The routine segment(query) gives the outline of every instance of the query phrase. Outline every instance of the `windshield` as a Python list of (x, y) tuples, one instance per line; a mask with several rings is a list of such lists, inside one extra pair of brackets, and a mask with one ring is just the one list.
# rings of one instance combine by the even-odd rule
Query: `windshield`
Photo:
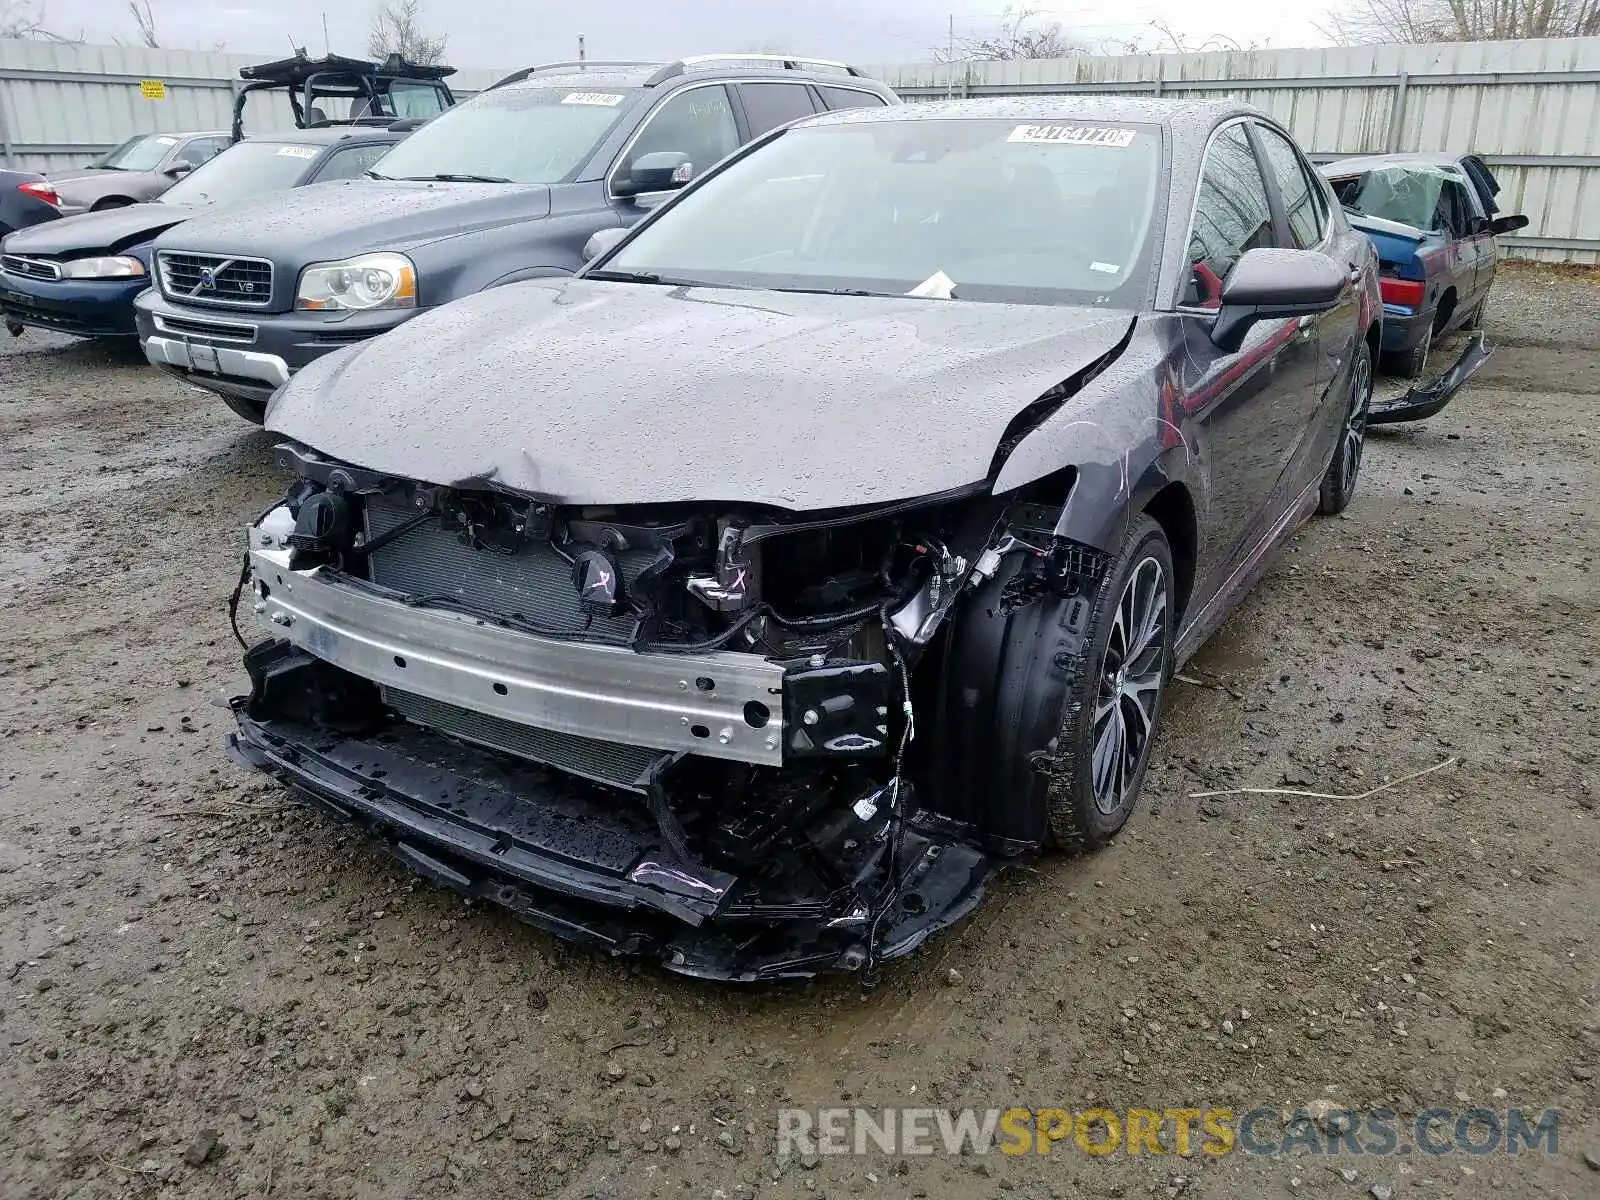
[(1359, 214), (1395, 222), (1420, 229), (1432, 228), (1442, 188), (1449, 175), (1440, 169), (1424, 165), (1412, 164), (1403, 166), (1387, 166), (1368, 171), (1357, 177), (1336, 178), (1331, 182), (1343, 207)]
[(506, 87), (485, 93), (440, 115), (401, 143), (380, 163), (380, 178), (418, 178), (461, 177), (530, 184), (561, 183), (588, 159), (639, 92), (636, 88), (579, 91), (568, 88), (528, 88)]
[(1148, 289), (1153, 242), (1150, 236), (1161, 154), (1160, 129), (1147, 125), (1112, 126), (1063, 122), (1019, 124), (1014, 120), (910, 119), (797, 128), (725, 168), (644, 228), (595, 274), (635, 273), (673, 280), (790, 290), (859, 291), (962, 299), (1138, 307)]
[(205, 205), (234, 203), (263, 193), (293, 187), (320, 152), (321, 146), (246, 140), (227, 149), (196, 169), (165, 192), (159, 202), (180, 205)]
[(134, 171), (149, 171), (154, 169), (178, 143), (180, 139), (169, 135), (142, 135), (128, 140), (91, 163), (92, 167)]

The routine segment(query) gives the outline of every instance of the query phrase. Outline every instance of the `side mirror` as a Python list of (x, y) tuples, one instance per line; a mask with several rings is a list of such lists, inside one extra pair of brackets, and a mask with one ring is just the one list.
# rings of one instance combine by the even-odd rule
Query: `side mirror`
[(693, 163), (686, 154), (674, 151), (661, 151), (642, 155), (633, 161), (626, 176), (616, 181), (614, 188), (618, 195), (631, 196), (680, 188), (690, 182), (694, 173)]
[(628, 232), (624, 227), (608, 227), (593, 234), (585, 243), (582, 250), (582, 257), (585, 263), (591, 262), (608, 252), (621, 242)]
[(1496, 236), (1512, 232), (1527, 227), (1531, 220), (1525, 215), (1517, 214), (1495, 218), (1489, 222), (1488, 227), (1490, 233)]
[(175, 180), (189, 174), (194, 168), (194, 164), (180, 159), (164, 169), (163, 174)]
[(1246, 252), (1229, 273), (1222, 288), (1221, 303), (1212, 331), (1213, 342), (1228, 353), (1238, 350), (1251, 326), (1261, 320), (1320, 313), (1335, 307), (1346, 285), (1346, 272), (1325, 255), (1317, 251), (1259, 248)]

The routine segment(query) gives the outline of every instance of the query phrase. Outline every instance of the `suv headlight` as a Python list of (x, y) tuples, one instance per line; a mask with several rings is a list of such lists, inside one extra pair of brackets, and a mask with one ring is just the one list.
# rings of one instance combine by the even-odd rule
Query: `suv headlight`
[(107, 257), (92, 257), (60, 262), (61, 278), (66, 279), (125, 279), (145, 276), (147, 272), (144, 264), (137, 258), (129, 256), (111, 256)]
[(359, 311), (415, 308), (417, 295), (415, 267), (407, 257), (397, 253), (379, 252), (331, 263), (316, 264), (303, 269), (299, 279), (295, 303), (296, 309), (322, 311)]

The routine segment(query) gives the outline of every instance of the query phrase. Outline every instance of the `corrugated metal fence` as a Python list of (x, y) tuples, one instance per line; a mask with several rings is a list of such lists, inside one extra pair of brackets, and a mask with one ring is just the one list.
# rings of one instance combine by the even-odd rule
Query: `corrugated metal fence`
[[(70, 168), (138, 133), (229, 129), (240, 67), (264, 61), (272, 56), (138, 48), (61, 45), (32, 41), (0, 40), (0, 164), (46, 172)], [(293, 126), (288, 105), (276, 98), (246, 106), (247, 130), (260, 133)], [(458, 95), (471, 94), (500, 76), (494, 72), (462, 70), (448, 80)]]
[(1314, 158), (1323, 161), (1354, 154), (1405, 151), (1479, 152), (1502, 183), (1502, 211), (1527, 213), (1531, 223), (1523, 236), (1501, 239), (1519, 255), (1557, 261), (1600, 263), (1600, 37), (1428, 45), (1078, 58), (1062, 60), (887, 65), (874, 70), (909, 101), (978, 96), (1087, 92), (1176, 97), (1231, 96), (1253, 104), (1282, 121)]
[[(1066, 60), (890, 65), (868, 69), (912, 101), (962, 96), (1095, 92), (1170, 96), (1232, 95), (1255, 104), (1282, 120), (1313, 155), (1321, 159), (1392, 150), (1474, 151), (1483, 154), (1501, 180), (1503, 210), (1526, 212), (1532, 223), (1522, 236), (1503, 240), (1519, 254), (1551, 260), (1600, 263), (1600, 38), (1175, 55), (1083, 56)], [(0, 40), (0, 161), (37, 170), (65, 169), (137, 132), (228, 128), (239, 67), (270, 56), (67, 45)], [(286, 106), (258, 103), (247, 110), (257, 131), (288, 124)], [(471, 94), (504, 72), (462, 70), (449, 81), (458, 94)], [(162, 83), (162, 99), (145, 98), (145, 81)]]

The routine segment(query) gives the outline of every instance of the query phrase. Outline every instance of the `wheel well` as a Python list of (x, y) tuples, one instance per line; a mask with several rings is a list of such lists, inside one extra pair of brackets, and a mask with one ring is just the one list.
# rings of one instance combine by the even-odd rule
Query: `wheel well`
[(132, 198), (119, 196), (109, 196), (96, 201), (91, 207), (91, 211), (96, 211), (113, 208), (131, 206), (135, 203)]
[(1381, 323), (1375, 320), (1366, 330), (1365, 339), (1371, 353), (1371, 361), (1375, 368), (1381, 352)]
[(1437, 307), (1433, 328), (1436, 334), (1443, 331), (1453, 313), (1457, 300), (1456, 293), (1453, 288), (1448, 288), (1441, 298)]
[(1197, 564), (1198, 542), (1197, 520), (1192, 499), (1183, 483), (1172, 482), (1160, 490), (1145, 507), (1145, 511), (1161, 526), (1171, 549), (1175, 574), (1175, 590), (1177, 606), (1177, 616), (1181, 619), (1191, 598)]

